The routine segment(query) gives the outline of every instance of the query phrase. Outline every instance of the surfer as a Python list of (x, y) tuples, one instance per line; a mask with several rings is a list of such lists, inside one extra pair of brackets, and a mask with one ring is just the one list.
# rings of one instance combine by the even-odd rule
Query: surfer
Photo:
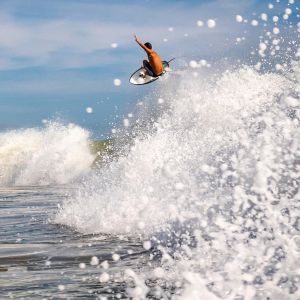
[(134, 35), (135, 39), (136, 42), (144, 49), (148, 56), (149, 62), (148, 60), (144, 60), (143, 62), (143, 66), (145, 70), (145, 73), (142, 72), (140, 75), (141, 77), (145, 78), (146, 74), (147, 74), (153, 77), (157, 77), (161, 75), (163, 72), (163, 65), (160, 57), (152, 48), (152, 47), (151, 43), (147, 42), (144, 45), (136, 35)]

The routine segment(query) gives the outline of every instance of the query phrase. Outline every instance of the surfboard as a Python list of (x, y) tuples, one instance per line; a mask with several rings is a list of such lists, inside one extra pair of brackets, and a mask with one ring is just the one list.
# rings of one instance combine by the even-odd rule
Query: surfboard
[(162, 61), (163, 66), (163, 70), (164, 69), (162, 74), (156, 77), (151, 76), (147, 74), (145, 77), (143, 75), (145, 71), (144, 67), (142, 67), (140, 68), (131, 75), (129, 81), (131, 84), (138, 85), (143, 85), (148, 84), (159, 79), (161, 77), (167, 72), (170, 71), (169, 68), (169, 64), (174, 58), (169, 61)]

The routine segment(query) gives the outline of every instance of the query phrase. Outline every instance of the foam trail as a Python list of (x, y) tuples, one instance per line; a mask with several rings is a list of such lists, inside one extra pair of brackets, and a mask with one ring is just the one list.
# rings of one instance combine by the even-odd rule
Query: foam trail
[(88, 171), (90, 166), (94, 159), (89, 149), (89, 133), (85, 130), (73, 124), (65, 125), (55, 122), (48, 122), (44, 128), (38, 128), (14, 130), (0, 133), (0, 186), (11, 185), (36, 185), (65, 184), (70, 182), (74, 179)]

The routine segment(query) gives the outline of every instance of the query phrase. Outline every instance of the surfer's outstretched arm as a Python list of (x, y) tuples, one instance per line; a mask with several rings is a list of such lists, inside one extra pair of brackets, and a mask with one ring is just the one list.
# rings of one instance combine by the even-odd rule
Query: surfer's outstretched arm
[(134, 35), (135, 39), (135, 40), (140, 46), (142, 48), (146, 51), (147, 54), (153, 51), (152, 50), (152, 49), (147, 48), (136, 35)]

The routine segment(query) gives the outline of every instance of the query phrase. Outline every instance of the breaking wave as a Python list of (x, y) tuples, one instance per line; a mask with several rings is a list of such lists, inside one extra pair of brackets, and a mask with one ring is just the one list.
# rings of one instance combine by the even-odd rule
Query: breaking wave
[(0, 133), (0, 186), (15, 185), (36, 185), (65, 184), (70, 182), (79, 176), (87, 172), (94, 158), (90, 152), (89, 145), (89, 133), (85, 130), (73, 124), (65, 125), (55, 122), (49, 122), (42, 128), (38, 128), (14, 130)]
[[(90, 178), (64, 205), (56, 218), (56, 222), (69, 226), (83, 233), (103, 233), (141, 236), (153, 245), (158, 245), (163, 254), (159, 271), (148, 276), (164, 278), (166, 286), (178, 288), (183, 299), (254, 299), (264, 299), (271, 295), (273, 299), (291, 299), (298, 293), (300, 240), (299, 195), (299, 156), (300, 150), (299, 111), (299, 64), (295, 63), (293, 71), (285, 74), (268, 73), (263, 74), (250, 67), (243, 67), (208, 77), (200, 74), (195, 78), (191, 72), (185, 71), (172, 86), (162, 84), (162, 91), (152, 95), (152, 100), (163, 107), (160, 114), (147, 130), (136, 129), (136, 135), (127, 154), (115, 160)], [(131, 275), (140, 291), (136, 299), (145, 298), (150, 289), (143, 283), (149, 277), (142, 273), (137, 277)], [(139, 123), (138, 116), (134, 123)]]

